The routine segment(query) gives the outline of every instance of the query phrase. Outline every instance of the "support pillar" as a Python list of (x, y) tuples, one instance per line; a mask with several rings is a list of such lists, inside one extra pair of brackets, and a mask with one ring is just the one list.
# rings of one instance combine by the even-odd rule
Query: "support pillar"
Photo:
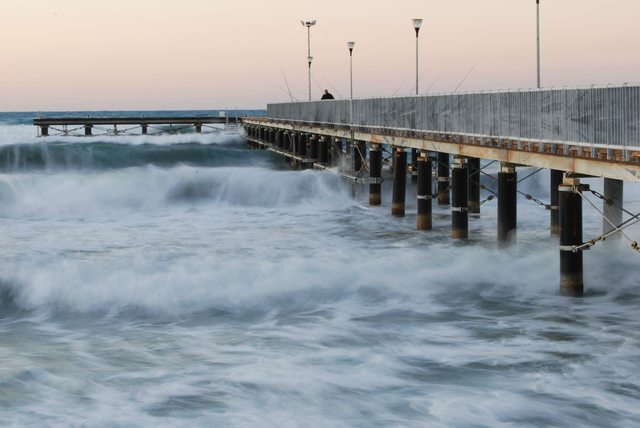
[(449, 168), (450, 162), (448, 153), (438, 153), (437, 157), (438, 163), (437, 169), (438, 173), (437, 178), (437, 186), (438, 194), (437, 199), (439, 205), (448, 205), (450, 202), (450, 194), (449, 190), (450, 186), (449, 179)]
[(335, 167), (335, 165), (339, 165), (343, 152), (343, 146), (342, 139), (339, 138), (335, 138), (333, 142), (334, 146), (334, 149), (332, 153), (335, 154), (335, 158), (332, 158), (332, 163)]
[(40, 126), (41, 134), (41, 136), (49, 136), (49, 126), (45, 125), (41, 125), (43, 126)]
[(393, 191), (391, 212), (392, 216), (403, 217), (405, 213), (406, 177), (407, 169), (407, 154), (403, 148), (395, 148), (393, 156), (393, 162), (394, 166), (393, 171)]
[(559, 194), (558, 187), (562, 184), (563, 176), (563, 171), (551, 169), (550, 172), (550, 231), (551, 235), (559, 235)]
[(319, 162), (324, 165), (328, 164), (329, 160), (329, 145), (326, 137), (320, 137), (318, 142), (319, 158)]
[(141, 126), (141, 132), (143, 135), (147, 135), (148, 131), (148, 125), (144, 124), (143, 124)]
[(417, 159), (417, 230), (432, 230), (432, 164), (427, 152), (422, 152)]
[(307, 141), (308, 143), (308, 134), (301, 133), (300, 135), (299, 133), (299, 151), (298, 155), (303, 159), (299, 162), (300, 169), (307, 169), (307, 165), (304, 159), (306, 159), (308, 156)]
[(416, 149), (411, 148), (411, 179), (412, 183), (416, 183), (418, 181), (418, 177), (417, 173), (418, 165), (419, 151)]
[(500, 245), (505, 246), (515, 243), (516, 239), (517, 215), (517, 174), (515, 168), (508, 164), (501, 164), (501, 170), (498, 175), (498, 240)]
[(93, 125), (88, 124), (84, 125), (84, 132), (85, 136), (91, 136), (92, 134), (92, 126)]
[(562, 295), (578, 297), (583, 295), (584, 286), (583, 275), (583, 251), (573, 251), (573, 247), (582, 244), (582, 197), (577, 193), (580, 183), (578, 179), (565, 178), (562, 184), (559, 188), (560, 240), (560, 292)]
[[(603, 195), (606, 199), (603, 203), (603, 213), (606, 218), (612, 222), (615, 226), (619, 226), (623, 221), (623, 213), (622, 209), (623, 205), (623, 181), (620, 180), (604, 178), (604, 186)], [(603, 219), (603, 233), (606, 234), (615, 229), (607, 220)], [(612, 242), (609, 240), (619, 240), (622, 235), (618, 232), (608, 237), (606, 242)]]
[[(379, 144), (371, 144), (369, 162), (370, 177), (379, 181), (381, 180), (382, 162), (382, 152)], [(381, 205), (381, 182), (369, 184), (369, 205), (373, 206), (377, 206)]]
[(468, 238), (468, 184), (469, 180), (468, 176), (467, 159), (455, 156), (451, 172), (452, 180), (451, 186), (452, 190), (452, 204), (451, 208), (452, 216), (452, 223), (451, 238), (458, 239)]
[(481, 167), (479, 158), (468, 158), (467, 162), (468, 166), (469, 182), (469, 187), (468, 206), (470, 214), (480, 214), (480, 188), (481, 172), (480, 174)]
[(198, 123), (194, 125), (195, 127), (195, 132), (197, 133), (201, 133), (202, 131), (202, 125), (199, 123)]
[(313, 161), (317, 161), (319, 156), (318, 143), (318, 137), (314, 135), (310, 137), (309, 142), (309, 146), (310, 152), (309, 156)]

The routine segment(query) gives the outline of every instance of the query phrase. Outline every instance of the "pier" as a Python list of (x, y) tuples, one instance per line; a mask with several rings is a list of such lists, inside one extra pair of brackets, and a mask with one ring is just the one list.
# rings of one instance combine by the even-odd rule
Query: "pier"
[[(369, 184), (369, 203), (374, 206), (381, 204), (381, 166), (385, 161), (391, 167), (393, 178), (391, 216), (405, 215), (405, 194), (407, 175), (417, 182), (417, 230), (427, 231), (432, 228), (431, 213), (433, 201), (451, 208), (451, 239), (466, 239), (469, 234), (469, 214), (480, 214), (480, 190), (481, 160), (499, 164), (496, 193), (486, 199), (497, 199), (498, 211), (497, 239), (501, 248), (513, 245), (517, 239), (517, 200), (519, 193), (549, 212), (550, 234), (558, 235), (560, 266), (560, 293), (570, 296), (581, 296), (584, 290), (583, 255), (585, 250), (607, 239), (628, 239), (632, 250), (638, 251), (638, 244), (624, 234), (624, 229), (640, 220), (639, 215), (627, 212), (622, 205), (623, 182), (640, 182), (640, 86), (618, 86), (465, 93), (385, 98), (268, 104), (267, 117), (243, 119), (249, 145), (270, 150), (289, 159), (294, 167), (330, 169), (356, 183)], [(541, 201), (518, 190), (518, 183), (529, 177), (518, 178), (517, 168), (550, 169), (549, 201)], [(603, 217), (603, 233), (585, 242), (582, 236), (582, 208), (585, 201)], [(604, 180), (604, 195), (594, 191), (579, 180), (598, 176)], [(336, 168), (339, 163), (351, 165), (345, 169)]]
[(224, 127), (234, 127), (240, 125), (240, 118), (236, 117), (217, 116), (201, 117), (148, 117), (142, 116), (140, 117), (81, 117), (37, 118), (33, 120), (33, 124), (38, 127), (38, 135), (45, 137), (51, 135), (74, 136), (111, 135), (132, 134), (136, 131), (143, 135), (149, 135), (181, 132), (190, 130), (200, 134), (204, 128), (211, 130), (221, 129), (212, 125), (224, 125)]

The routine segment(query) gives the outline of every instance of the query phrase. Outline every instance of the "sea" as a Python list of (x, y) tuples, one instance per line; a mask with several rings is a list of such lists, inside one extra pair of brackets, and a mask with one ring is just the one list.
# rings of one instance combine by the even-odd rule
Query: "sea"
[[(549, 235), (549, 212), (532, 200), (519, 197), (517, 244), (509, 249), (497, 248), (497, 200), (485, 201), (480, 216), (471, 216), (469, 240), (450, 240), (450, 208), (434, 206), (434, 230), (416, 232), (416, 186), (407, 180), (407, 216), (398, 219), (390, 216), (391, 180), (384, 180), (382, 207), (369, 207), (367, 186), (357, 186), (329, 171), (295, 170), (274, 152), (249, 149), (242, 129), (207, 129), (201, 135), (190, 132), (144, 136), (134, 129), (113, 137), (97, 127), (92, 137), (60, 136), (39, 137), (31, 119), (41, 116), (215, 115), (219, 112), (133, 112), (0, 113), (0, 427), (640, 427), (640, 255), (631, 249), (628, 238), (598, 244), (584, 254), (586, 296), (573, 298), (559, 296), (559, 251), (557, 239)], [(548, 203), (548, 174), (542, 170), (518, 184), (522, 192)], [(597, 237), (603, 228), (600, 213), (584, 201), (584, 240)], [(640, 186), (625, 182), (625, 208), (640, 213)], [(497, 166), (485, 164), (484, 186), (495, 191)], [(640, 238), (640, 227), (624, 230), (631, 240)], [(588, 179), (591, 188), (602, 192), (602, 179)], [(519, 179), (536, 170), (519, 168)], [(603, 201), (590, 197), (597, 208)]]

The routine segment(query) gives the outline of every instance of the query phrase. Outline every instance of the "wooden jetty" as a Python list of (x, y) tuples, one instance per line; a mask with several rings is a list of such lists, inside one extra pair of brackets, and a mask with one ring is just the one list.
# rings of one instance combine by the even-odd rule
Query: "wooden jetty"
[[(298, 168), (334, 168), (347, 158), (350, 167), (338, 173), (356, 182), (369, 184), (369, 204), (380, 206), (383, 154), (388, 151), (393, 177), (391, 215), (404, 217), (407, 174), (417, 183), (417, 230), (432, 229), (432, 201), (451, 207), (451, 238), (463, 239), (469, 236), (469, 214), (480, 214), (480, 190), (481, 160), (499, 162), (498, 190), (486, 200), (497, 198), (498, 221), (497, 238), (502, 247), (515, 243), (517, 224), (517, 196), (521, 194), (550, 212), (550, 233), (559, 236), (560, 274), (560, 292), (575, 297), (583, 294), (583, 252), (599, 242), (624, 237), (630, 240), (631, 248), (638, 251), (638, 244), (627, 237), (622, 230), (640, 221), (640, 214), (634, 215), (623, 208), (623, 181), (640, 182), (640, 86), (618, 86), (446, 94), (442, 95), (269, 104), (266, 117), (242, 120), (251, 146), (269, 149), (288, 158)], [(541, 201), (518, 190), (518, 179), (516, 170), (520, 167), (550, 169), (550, 201)], [(603, 216), (603, 230), (600, 236), (584, 242), (582, 234), (582, 201), (586, 201)], [(603, 177), (604, 194), (593, 191), (579, 180), (586, 177)], [(603, 201), (599, 209), (591, 200), (597, 198)], [(630, 217), (623, 222), (624, 211)], [(412, 151), (409, 164), (407, 151)]]
[(151, 117), (141, 116), (139, 117), (65, 117), (37, 118), (33, 120), (33, 124), (38, 127), (40, 136), (50, 136), (50, 130), (56, 131), (58, 135), (82, 135), (89, 136), (94, 135), (94, 128), (99, 128), (102, 135), (121, 135), (139, 129), (141, 134), (149, 134), (149, 129), (153, 129), (153, 134), (171, 133), (191, 129), (200, 134), (203, 128), (219, 130), (215, 125), (224, 125), (228, 127), (238, 126), (241, 122), (241, 118), (237, 117), (217, 116), (195, 116), (191, 117), (171, 116), (163, 116)]

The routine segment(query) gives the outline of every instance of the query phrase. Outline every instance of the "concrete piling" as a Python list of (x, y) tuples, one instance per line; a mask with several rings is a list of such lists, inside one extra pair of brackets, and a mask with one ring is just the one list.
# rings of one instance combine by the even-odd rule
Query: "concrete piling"
[(399, 147), (394, 149), (393, 160), (393, 188), (391, 212), (392, 216), (401, 217), (405, 215), (406, 176), (407, 170), (407, 152), (402, 148)]
[(329, 163), (329, 145), (326, 137), (319, 137), (318, 144), (318, 151), (319, 163), (325, 165)]
[(450, 188), (449, 175), (450, 157), (448, 153), (438, 153), (437, 158), (438, 163), (437, 168), (437, 200), (439, 205), (449, 205), (450, 201)]
[(562, 183), (563, 177), (563, 171), (551, 169), (550, 172), (550, 231), (551, 235), (558, 235), (559, 233), (559, 187)]
[(417, 160), (417, 230), (432, 230), (432, 164), (427, 152), (421, 152)]
[(583, 252), (574, 248), (582, 243), (582, 197), (577, 193), (580, 187), (580, 183), (578, 179), (565, 178), (559, 187), (560, 241), (560, 293), (563, 295), (577, 297), (583, 295), (584, 288), (583, 267)]
[(309, 139), (309, 158), (313, 160), (313, 161), (317, 161), (319, 156), (318, 141), (318, 137), (314, 135), (312, 135)]
[[(379, 144), (371, 144), (370, 151), (369, 162), (370, 178), (381, 180), (382, 164), (382, 152)], [(381, 205), (381, 182), (370, 183), (369, 188), (369, 205), (376, 206)]]
[(418, 169), (418, 163), (419, 153), (418, 149), (411, 148), (411, 180), (413, 183), (417, 183), (418, 179), (417, 171)]
[(479, 158), (468, 158), (467, 160), (469, 180), (469, 185), (468, 206), (470, 214), (480, 214), (480, 183), (481, 175), (480, 171), (481, 167)]
[(501, 170), (498, 175), (498, 241), (501, 246), (506, 246), (515, 243), (516, 238), (517, 216), (517, 174), (514, 166), (504, 163), (501, 166)]
[(451, 171), (452, 205), (451, 203), (452, 223), (451, 237), (457, 239), (468, 238), (468, 175), (467, 160), (461, 157), (455, 156)]

